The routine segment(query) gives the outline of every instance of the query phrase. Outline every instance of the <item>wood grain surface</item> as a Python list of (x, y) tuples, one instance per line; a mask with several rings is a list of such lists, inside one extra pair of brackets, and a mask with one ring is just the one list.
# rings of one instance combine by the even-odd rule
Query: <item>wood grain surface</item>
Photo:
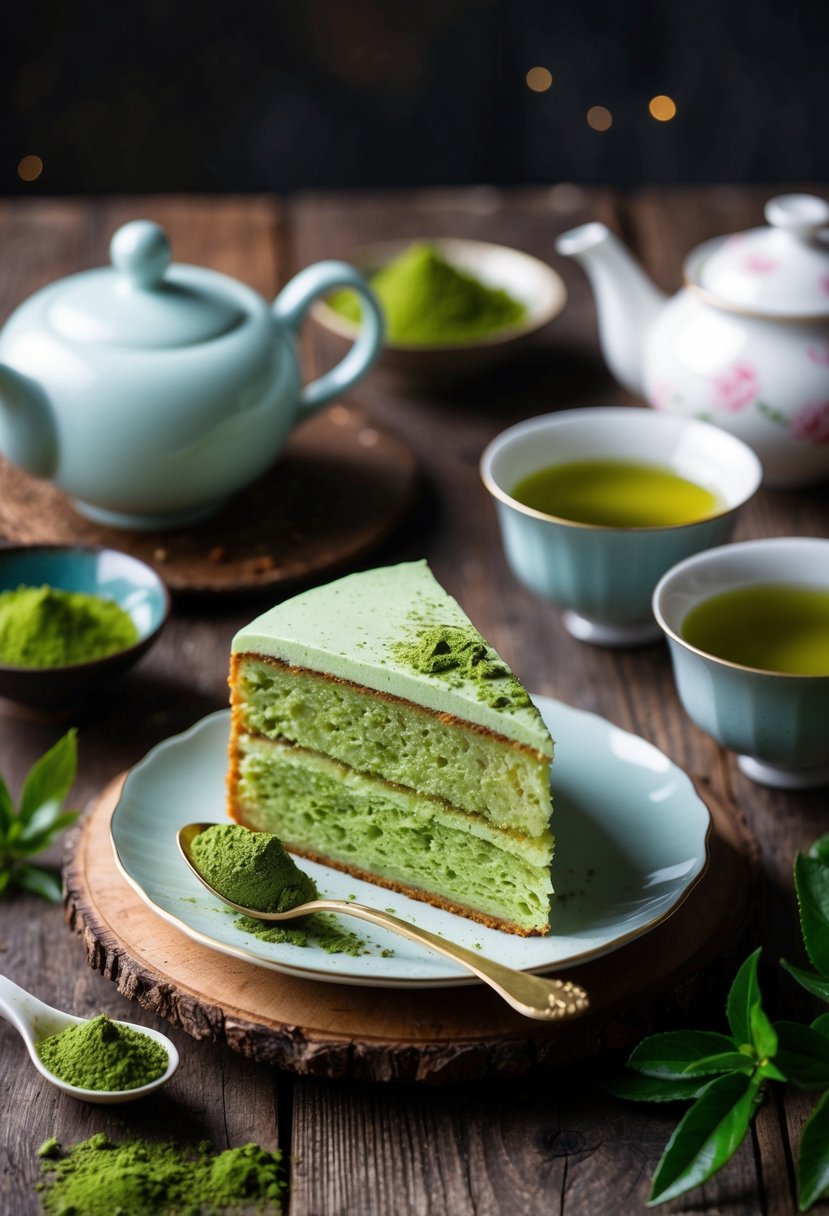
[[(514, 245), (555, 263), (567, 282), (570, 300), (564, 314), (511, 363), (450, 394), (391, 395), (380, 379), (370, 378), (349, 398), (377, 426), (399, 434), (423, 470), (424, 490), (416, 508), (371, 556), (370, 565), (427, 555), (438, 577), (531, 688), (596, 712), (645, 737), (740, 810), (760, 846), (762, 893), (747, 931), (663, 1017), (663, 1026), (681, 1023), (721, 1030), (725, 992), (736, 961), (755, 944), (764, 944), (763, 981), (768, 1002), (778, 1017), (805, 1012), (799, 993), (775, 965), (781, 954), (802, 962), (791, 881), (793, 856), (829, 827), (826, 791), (790, 795), (757, 787), (679, 709), (665, 648), (612, 652), (577, 644), (565, 634), (556, 611), (514, 583), (500, 550), (493, 507), (480, 484), (476, 467), (485, 442), (513, 421), (563, 406), (629, 401), (609, 378), (598, 354), (594, 310), (586, 281), (576, 266), (554, 258), (554, 235), (589, 218), (603, 218), (633, 244), (663, 288), (678, 286), (684, 253), (700, 238), (757, 224), (769, 189), (650, 190), (626, 197), (610, 191), (556, 185), (503, 193), (492, 189), (301, 197), (285, 203), (261, 198), (38, 199), (0, 202), (0, 319), (34, 289), (61, 275), (103, 262), (116, 224), (142, 214), (168, 226), (177, 260), (199, 262), (236, 275), (269, 296), (300, 266), (374, 239), (449, 233)], [(571, 1216), (642, 1212), (653, 1169), (682, 1109), (622, 1104), (599, 1088), (613, 1060), (612, 1050), (595, 1064), (497, 1082), (460, 1082), (440, 1087), (299, 1076), (255, 1062), (215, 1041), (207, 1023), (200, 1041), (173, 1029), (184, 1062), (172, 1084), (157, 1098), (121, 1108), (87, 1107), (51, 1090), (30, 1066), (14, 1030), (0, 1022), (0, 1213), (27, 1216), (37, 1212), (35, 1147), (49, 1134), (68, 1142), (96, 1133), (212, 1138), (218, 1147), (254, 1139), (290, 1153), (289, 1216), (564, 1214)], [(156, 648), (79, 719), (80, 769), (73, 804), (83, 807), (155, 743), (226, 703), (227, 654), (234, 631), (278, 596), (246, 591), (233, 598), (192, 598), (180, 604)], [(0, 901), (0, 969), (44, 999), (78, 1013), (107, 1012), (168, 1029), (152, 1012), (166, 997), (118, 985), (86, 964), (89, 942), (66, 928), (59, 909), (15, 894)], [(691, 1197), (665, 1205), (666, 1213), (785, 1214), (795, 1211), (792, 1161), (811, 1100), (787, 1089), (764, 1103), (749, 1138), (726, 1168)], [(801, 492), (762, 491), (740, 518), (738, 537), (829, 534), (825, 486)], [(32, 760), (54, 742), (62, 727), (28, 718), (6, 704), (0, 718), (0, 771), (15, 791)], [(333, 358), (322, 334), (309, 326), (303, 348), (309, 376)]]

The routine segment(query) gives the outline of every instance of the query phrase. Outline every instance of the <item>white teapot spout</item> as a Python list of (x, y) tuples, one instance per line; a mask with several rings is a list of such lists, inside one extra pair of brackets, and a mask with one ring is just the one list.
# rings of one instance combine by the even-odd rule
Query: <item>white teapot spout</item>
[(14, 464), (33, 476), (50, 477), (54, 471), (57, 460), (57, 445), (53, 414), (48, 400), (38, 384), (10, 367), (0, 363), (0, 452)]
[(644, 397), (644, 354), (649, 332), (667, 299), (646, 276), (625, 246), (605, 224), (590, 222), (564, 233), (556, 241), (557, 252), (580, 262), (589, 277), (596, 299), (600, 342), (605, 359), (617, 380), (632, 393)]

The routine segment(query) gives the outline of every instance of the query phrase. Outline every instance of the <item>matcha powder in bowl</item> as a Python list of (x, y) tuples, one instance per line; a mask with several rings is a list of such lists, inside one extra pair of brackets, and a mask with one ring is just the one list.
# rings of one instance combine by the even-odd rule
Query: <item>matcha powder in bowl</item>
[[(386, 319), (388, 341), (403, 345), (458, 345), (486, 337), (500, 330), (518, 325), (525, 319), (526, 307), (505, 290), (488, 286), (468, 272), (453, 265), (443, 257), (437, 248), (428, 243), (417, 243), (412, 245), (370, 277), (369, 282), (380, 300)], [(330, 308), (355, 324), (360, 321), (360, 304), (354, 292), (344, 291), (334, 294), (327, 302)]]
[(116, 603), (99, 596), (44, 585), (39, 587), (22, 586), (0, 593), (0, 663), (10, 666), (43, 668), (67, 666), (103, 657), (135, 645), (139, 639), (138, 630), (128, 613)]

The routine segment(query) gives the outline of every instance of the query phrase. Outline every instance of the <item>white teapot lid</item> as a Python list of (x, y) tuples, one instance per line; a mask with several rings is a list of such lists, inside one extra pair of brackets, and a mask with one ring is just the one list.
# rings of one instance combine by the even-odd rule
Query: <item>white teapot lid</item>
[(196, 267), (178, 265), (170, 266), (171, 252), (168, 236), (158, 224), (138, 219), (118, 228), (110, 243), (111, 266), (75, 274), (57, 285), (48, 313), (50, 325), (64, 338), (89, 344), (134, 348), (167, 348), (187, 346), (216, 338), (239, 326), (246, 312), (226, 285), (230, 281), (212, 271)]
[(787, 318), (812, 318), (829, 316), (829, 203), (817, 197), (805, 194), (787, 194), (772, 199), (766, 204), (764, 213), (769, 226), (707, 241), (692, 252), (686, 264), (686, 278), (690, 285), (703, 291), (712, 303), (742, 311)]

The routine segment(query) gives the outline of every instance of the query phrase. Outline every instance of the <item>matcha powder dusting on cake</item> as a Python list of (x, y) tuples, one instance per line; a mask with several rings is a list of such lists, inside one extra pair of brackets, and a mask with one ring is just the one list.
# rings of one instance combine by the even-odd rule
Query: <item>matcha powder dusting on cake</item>
[(410, 636), (393, 644), (392, 649), (397, 659), (419, 673), (441, 676), (454, 683), (461, 679), (473, 681), (479, 698), (495, 708), (513, 709), (524, 708), (531, 704), (529, 696), (521, 684), (473, 626), (431, 625), (415, 625)]
[[(455, 344), (486, 336), (496, 331), (519, 323), (525, 317), (526, 307), (502, 289), (491, 287), (445, 260), (432, 244), (416, 242), (371, 277), (370, 282), (380, 301), (386, 318), (389, 341), (417, 345)], [(352, 292), (344, 291), (331, 296), (329, 304), (334, 310), (354, 321), (361, 319), (358, 297)]]

